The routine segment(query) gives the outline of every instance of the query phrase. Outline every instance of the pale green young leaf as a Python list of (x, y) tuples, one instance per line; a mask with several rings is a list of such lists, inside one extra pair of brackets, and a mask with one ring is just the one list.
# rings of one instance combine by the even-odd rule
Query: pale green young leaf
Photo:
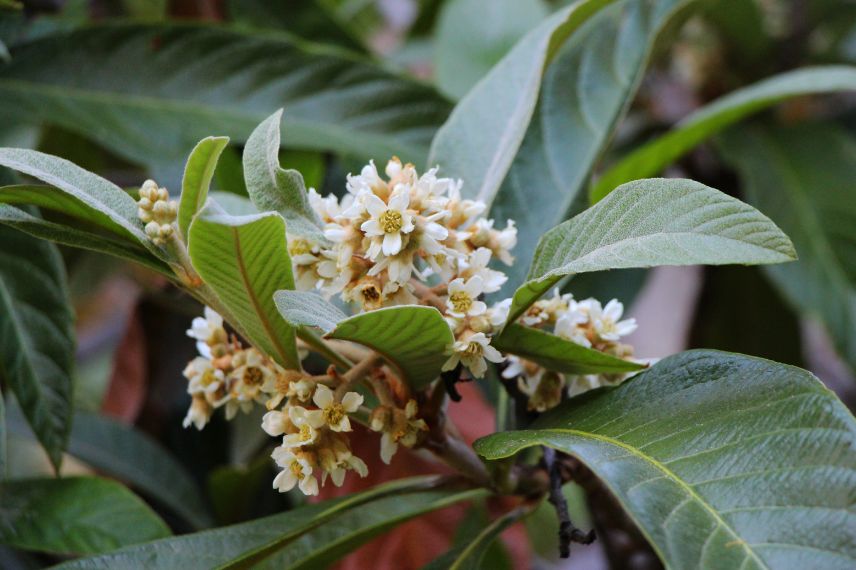
[(286, 368), (300, 369), (295, 340), (295, 331), (278, 314), (272, 295), (279, 289), (292, 289), (294, 285), (291, 262), (287, 246), (285, 220), (275, 212), (244, 216), (231, 216), (210, 201), (195, 218), (190, 227), (188, 248), (194, 268), (238, 321), (235, 325), (247, 335), (250, 342)]
[(282, 317), (289, 323), (295, 326), (305, 326), (318, 328), (325, 333), (331, 333), (341, 321), (347, 319), (347, 315), (334, 305), (316, 293), (303, 291), (278, 291), (274, 296), (275, 303)]
[(0, 482), (0, 543), (20, 549), (63, 554), (97, 554), (130, 545), (165, 537), (171, 534), (169, 528), (144, 502), (118, 483), (105, 479), (86, 477), (74, 477), (61, 479), (28, 479)]
[(544, 331), (511, 323), (505, 327), (501, 334), (492, 339), (491, 344), (502, 352), (516, 355), (537, 363), (551, 370), (571, 374), (621, 373), (642, 370), (644, 365), (621, 359), (593, 349), (585, 347)]
[(856, 519), (852, 506), (856, 474), (856, 422), (844, 405), (811, 374), (800, 369), (760, 359), (713, 351), (691, 351), (668, 358), (614, 389), (602, 389), (571, 400), (536, 421), (529, 430), (494, 434), (475, 443), (478, 453), (489, 459), (508, 457), (529, 446), (546, 445), (575, 456), (601, 478), (648, 539), (667, 568), (754, 569), (815, 567), (846, 570), (856, 565), (856, 545), (851, 538)]
[(448, 351), (455, 340), (447, 323), (439, 311), (432, 307), (410, 305), (389, 307), (362, 313), (346, 318), (340, 310), (316, 294), (291, 291), (278, 291), (275, 296), (277, 306), (284, 319), (296, 326), (308, 326), (321, 328), (327, 338), (351, 341), (374, 349), (394, 365), (413, 388), (421, 389), (439, 376), (443, 365), (448, 358)]
[(540, 90), (544, 70), (563, 44), (587, 21), (613, 0), (582, 0), (557, 12), (523, 37), (515, 46), (461, 101), (434, 137), (429, 158), (429, 165), (439, 164), (446, 175), (463, 179), (465, 183), (463, 192), (469, 197), (491, 202), (517, 153), (533, 114)]
[(515, 292), (508, 322), (513, 322), (539, 297), (565, 277), (580, 273), (612, 269), (669, 265), (765, 264), (791, 261), (797, 258), (790, 240), (772, 221), (749, 205), (700, 183), (683, 179), (646, 179), (623, 185), (601, 202), (545, 233), (538, 245), (526, 282)]
[[(442, 480), (437, 477), (417, 477), (395, 481), (345, 497), (307, 505), (278, 514), (249, 522), (135, 546), (97, 557), (68, 562), (58, 567), (64, 569), (82, 569), (109, 568), (117, 570), (138, 568), (142, 565), (151, 570), (172, 570), (177, 567), (236, 568), (256, 565), (281, 551), (286, 552), (285, 557), (293, 561), (316, 557), (335, 548), (341, 548), (347, 539), (358, 539), (349, 545), (353, 548), (369, 538), (378, 525), (395, 517), (413, 516), (434, 508), (441, 508), (453, 502), (472, 498), (477, 491), (438, 487)], [(328, 523), (332, 531), (324, 531)], [(325, 540), (316, 540), (322, 534)], [(300, 538), (311, 532), (307, 539)]]
[[(135, 201), (118, 186), (64, 159), (28, 149), (0, 148), (0, 166), (4, 166), (37, 179), (66, 194), (65, 198), (57, 196), (55, 190), (45, 190), (46, 195), (42, 197), (31, 196), (39, 205), (72, 208), (71, 213), (93, 222), (114, 233), (131, 238), (151, 249), (157, 249), (147, 237), (137, 216), (137, 207)], [(31, 191), (34, 187), (28, 186)]]
[(603, 175), (591, 189), (591, 202), (597, 202), (617, 186), (626, 182), (659, 174), (669, 165), (707, 138), (750, 115), (789, 98), (812, 94), (856, 90), (856, 67), (844, 66), (823, 66), (812, 68), (805, 68), (780, 74), (735, 91), (694, 112), (666, 134), (642, 146), (623, 158)]
[(9, 227), (0, 227), (0, 242), (3, 246), (0, 252), (0, 379), (13, 392), (36, 436), (45, 449), (55, 468), (59, 468), (71, 425), (72, 407), (74, 348), (73, 316), (69, 303), (65, 271), (59, 252), (53, 244), (34, 238)]
[(490, 209), (490, 217), (503, 224), (508, 218), (517, 221), (518, 240), (513, 252), (520, 262), (506, 269), (510, 279), (502, 291), (506, 297), (526, 278), (526, 264), (531, 258), (544, 229), (560, 223), (579, 211), (578, 206), (597, 164), (613, 137), (615, 130), (635, 96), (655, 43), (686, 8), (692, 4), (691, 0), (618, 0), (597, 13), (559, 52), (545, 74), (538, 105), (518, 153)]
[(853, 245), (856, 234), (856, 162), (856, 140), (848, 133), (831, 125), (819, 124), (787, 128), (753, 129), (736, 129), (723, 137), (718, 148), (741, 175), (746, 200), (762, 209), (792, 237), (800, 258), (797, 263), (767, 268), (767, 273), (788, 302), (800, 312), (819, 317), (830, 333), (838, 350), (852, 368), (856, 370), (856, 249)]
[[(514, 45), (522, 36), (549, 15), (548, 7), (543, 0), (493, 0), (489, 2), (478, 0), (453, 0), (442, 5), (435, 36), (434, 65), (437, 84), (445, 92), (457, 99), (463, 97)], [(472, 22), (479, 22), (475, 27)]]
[(178, 211), (178, 224), (180, 232), (183, 238), (187, 239), (189, 227), (194, 216), (203, 206), (207, 199), (209, 189), (220, 155), (229, 143), (229, 137), (214, 137), (210, 136), (201, 140), (193, 149), (186, 164), (182, 181), (182, 188)]
[(280, 140), (280, 127), (283, 111), (280, 109), (260, 124), (249, 137), (244, 148), (243, 159), (243, 169), (247, 189), (251, 200), (260, 211), (277, 211), (287, 220), (289, 234), (324, 241), (321, 222), (309, 203), (307, 191), (301, 173), (295, 170), (281, 168), (279, 160)]
[(115, 238), (98, 233), (94, 233), (47, 221), (31, 214), (19, 208), (6, 204), (0, 204), (0, 224), (14, 228), (37, 238), (55, 242), (59, 244), (103, 253), (132, 261), (169, 277), (174, 277), (173, 272), (168, 265), (156, 257), (150, 252), (138, 246), (133, 241)]
[[(92, 138), (119, 155), (143, 164), (173, 163), (203, 138), (214, 133), (229, 136), (237, 145), (245, 142), (251, 131), (277, 108), (286, 107), (283, 143), (287, 146), (340, 152), (365, 160), (373, 157), (380, 160), (396, 154), (406, 161), (423, 163), (432, 134), (448, 115), (451, 104), (433, 88), (342, 51), (305, 42), (286, 35), (182, 23), (158, 24), (111, 23), (55, 33), (14, 46), (12, 63), (0, 67), (0, 96), (5, 117), (48, 122)], [(79, 73), (79, 61), (87, 61), (86, 73)]]

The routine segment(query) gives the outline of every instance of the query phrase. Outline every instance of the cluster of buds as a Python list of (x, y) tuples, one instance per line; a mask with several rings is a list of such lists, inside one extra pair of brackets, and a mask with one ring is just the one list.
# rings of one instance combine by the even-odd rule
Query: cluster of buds
[(158, 187), (157, 183), (152, 180), (146, 180), (141, 187), (139, 193), (137, 216), (145, 224), (145, 231), (148, 237), (157, 245), (163, 245), (171, 238), (175, 231), (174, 225), (177, 215), (177, 202), (170, 199), (167, 189)]
[(285, 372), (281, 367), (254, 348), (244, 348), (234, 336), (230, 337), (224, 328), (222, 317), (209, 308), (205, 308), (205, 318), (196, 318), (187, 334), (197, 340), (197, 348), (199, 355), (188, 364), (183, 373), (188, 382), (188, 392), (192, 398), (191, 406), (184, 420), (184, 427), (192, 425), (201, 430), (208, 422), (215, 409), (224, 407), (227, 420), (233, 418), (239, 410), (245, 413), (249, 412), (255, 403), (265, 403), (277, 377)]
[(199, 355), (190, 362), (184, 371), (192, 401), (183, 425), (203, 429), (216, 408), (225, 407), (226, 418), (231, 419), (239, 411), (248, 412), (257, 404), (265, 406), (268, 411), (264, 416), (261, 427), (269, 435), (282, 438), (281, 444), (273, 450), (272, 457), (282, 470), (273, 482), (274, 487), (283, 492), (297, 486), (308, 495), (318, 494), (320, 477), (322, 486), (329, 475), (335, 485), (341, 485), (347, 471), (352, 470), (364, 477), (367, 473), (366, 463), (352, 454), (347, 434), (352, 430), (350, 418), (362, 405), (363, 397), (355, 392), (340, 393), (330, 388), (342, 384), (342, 380), (332, 367), (324, 376), (311, 376), (299, 371), (286, 370), (253, 348), (243, 348), (236, 338), (227, 334), (220, 315), (206, 306), (204, 318), (195, 318), (187, 334), (196, 340)]
[[(521, 318), (522, 325), (544, 329), (560, 337), (578, 344), (624, 359), (631, 359), (634, 347), (620, 342), (621, 338), (633, 332), (637, 326), (634, 318), (621, 320), (624, 309), (622, 303), (614, 299), (602, 306), (600, 302), (592, 298), (576, 302), (571, 294), (560, 295), (557, 290), (552, 298), (540, 300), (533, 304)], [(528, 406), (530, 410), (541, 412), (556, 406), (561, 401), (563, 393), (572, 396), (605, 385), (615, 384), (624, 380), (627, 374), (570, 375), (548, 370), (533, 362), (512, 355), (508, 360), (508, 366), (501, 372), (504, 378), (517, 379), (519, 390), (529, 397)]]
[(347, 195), (340, 200), (334, 195), (322, 197), (310, 188), (309, 202), (325, 225), (326, 244), (301, 236), (289, 236), (289, 245), (299, 289), (318, 289), (327, 296), (339, 294), (345, 302), (357, 304), (364, 311), (392, 305), (424, 303), (436, 305), (447, 317), (457, 340), (450, 349), (449, 368), (463, 363), (475, 377), (482, 377), (486, 368), (485, 358), (498, 363), (502, 358), (489, 344), (489, 335), (504, 322), (508, 306), (507, 302), (488, 308), (481, 299), (483, 295), (498, 291), (507, 278), (504, 273), (488, 266), (494, 257), (508, 265), (514, 262), (509, 250), (516, 244), (517, 232), (512, 220), (502, 230), (494, 229), (494, 221), (483, 217), (486, 207), (483, 202), (461, 198), (461, 180), (438, 177), (436, 167), (419, 176), (414, 166), (394, 158), (386, 164), (384, 180), (373, 163), (366, 165), (359, 175), (348, 175)]

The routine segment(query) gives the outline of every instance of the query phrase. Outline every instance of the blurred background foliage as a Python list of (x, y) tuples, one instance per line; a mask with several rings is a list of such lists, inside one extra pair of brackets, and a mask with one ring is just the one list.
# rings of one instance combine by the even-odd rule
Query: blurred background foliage
[[(381, 161), (394, 154), (425, 168), (430, 141), (455, 104), (540, 20), (567, 2), (542, 0), (133, 0), (0, 0), (0, 145), (33, 148), (66, 158), (130, 189), (149, 176), (174, 191), (179, 188), (184, 160), (197, 140), (210, 134), (233, 137), (215, 173), (215, 190), (242, 195), (241, 146), (255, 125), (278, 108), (285, 107), (281, 163), (299, 170), (318, 192), (342, 194), (346, 175), (370, 158)], [(575, 295), (646, 303), (639, 335), (677, 339), (652, 346), (644, 356), (665, 356), (664, 347), (708, 347), (762, 356), (812, 369), (852, 407), (856, 402), (856, 115), (853, 92), (790, 99), (706, 141), (669, 166), (664, 174), (692, 178), (748, 201), (770, 217), (794, 240), (800, 262), (763, 268), (715, 267), (667, 274), (658, 281), (642, 269), (581, 276), (568, 286)], [(189, 399), (180, 372), (195, 350), (183, 331), (201, 308), (150, 271), (98, 255), (61, 248), (68, 291), (76, 316), (75, 417), (63, 473), (101, 475), (124, 482), (147, 502), (143, 505), (119, 485), (106, 490), (147, 523), (115, 532), (114, 543), (58, 544), (55, 552), (91, 552), (163, 534), (161, 519), (177, 532), (242, 521), (284, 510), (300, 500), (293, 494), (280, 495), (267, 488), (274, 471), (253, 415), (228, 425), (218, 416), (203, 433), (180, 428)], [(845, 0), (701, 0), (686, 3), (678, 18), (657, 34), (652, 57), (629, 108), (594, 175), (718, 97), (781, 72), (813, 64), (856, 64), (856, 3)], [(18, 480), (51, 475), (50, 464), (9, 397), (5, 400), (7, 497)], [(543, 564), (555, 554), (552, 532), (537, 530), (557, 522), (547, 508), (532, 519), (532, 547)], [(615, 568), (636, 556), (639, 567), (658, 563), (628, 532), (626, 541), (612, 539), (610, 561)], [(55, 556), (30, 552), (24, 543), (19, 550), (0, 546), (0, 567), (36, 568), (56, 560)], [(524, 164), (517, 191), (524, 197), (557, 181), (536, 164)], [(90, 478), (56, 491), (60, 505), (94, 491), (85, 487), (110, 481)], [(496, 206), (494, 215), (518, 218), (552, 205)], [(567, 487), (579, 522), (587, 517), (578, 487)], [(484, 522), (484, 511), (472, 510), (455, 533)], [(31, 239), (15, 246), (22, 257), (43, 255)], [(490, 555), (494, 569), (511, 562), (499, 545)], [(571, 560), (580, 566), (606, 563), (594, 555)], [(589, 25), (597, 32), (614, 24), (597, 17)], [(580, 192), (570, 211), (586, 207), (586, 192)], [(1, 171), (3, 184), (17, 181), (9, 171)], [(597, 84), (577, 84), (566, 89), (599, 89)], [(4, 252), (15, 237), (3, 230)], [(590, 173), (571, 173), (586, 184)]]

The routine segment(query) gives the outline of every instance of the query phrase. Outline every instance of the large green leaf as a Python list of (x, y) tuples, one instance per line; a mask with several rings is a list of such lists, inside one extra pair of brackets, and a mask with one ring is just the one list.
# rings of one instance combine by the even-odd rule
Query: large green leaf
[(134, 544), (169, 536), (171, 531), (158, 516), (142, 501), (121, 485), (109, 480), (85, 477), (60, 479), (32, 479), (0, 482), (0, 543), (17, 548), (57, 553), (95, 554)]
[(693, 351), (670, 357), (615, 389), (599, 390), (571, 401), (536, 421), (531, 430), (496, 434), (475, 442), (477, 451), (489, 459), (501, 459), (533, 445), (546, 445), (576, 456), (601, 478), (644, 533), (668, 568), (743, 569), (796, 568), (850, 569), (856, 564), (854, 489), (856, 485), (856, 422), (845, 407), (810, 372), (760, 359), (712, 351)]
[(238, 321), (235, 325), (247, 335), (250, 342), (284, 366), (299, 369), (300, 365), (296, 347), (294, 329), (279, 317), (273, 296), (277, 290), (294, 288), (291, 260), (287, 249), (285, 220), (278, 214), (273, 212), (254, 215), (234, 216), (227, 214), (214, 203), (210, 202), (196, 217), (190, 226), (188, 248), (194, 268)]
[[(443, 5), (437, 25), (434, 59), (437, 84), (443, 91), (456, 98), (462, 98), (506, 53), (522, 36), (547, 16), (549, 12), (543, 0), (495, 0), (488, 2), (477, 0), (453, 0)], [(479, 22), (475, 27), (472, 22)]]
[(189, 227), (193, 218), (206, 202), (210, 185), (213, 178), (219, 157), (230, 141), (228, 137), (206, 137), (199, 142), (191, 152), (185, 167), (182, 183), (182, 189), (178, 212), (178, 225), (182, 236), (187, 239)]
[[(636, 93), (655, 41), (691, 0), (619, 0), (601, 11), (564, 46), (546, 72), (538, 106), (517, 156), (491, 208), (490, 216), (498, 220), (515, 219), (518, 227), (518, 242), (514, 252), (518, 259), (530, 260), (545, 227), (551, 227), (570, 217), (588, 185), (593, 171)], [(503, 291), (509, 294), (525, 279), (525, 263), (518, 263), (508, 269), (509, 279)]]
[(593, 349), (585, 347), (544, 331), (511, 323), (499, 335), (493, 338), (491, 344), (503, 352), (517, 355), (538, 363), (551, 370), (572, 374), (618, 373), (635, 371), (643, 369), (644, 365), (621, 359)]
[(539, 242), (526, 283), (515, 292), (509, 318), (511, 323), (541, 295), (565, 277), (573, 274), (611, 269), (664, 265), (729, 264), (760, 264), (793, 261), (796, 257), (791, 242), (773, 222), (752, 207), (705, 185), (686, 179), (646, 179), (623, 185), (598, 204), (547, 232)]
[[(31, 214), (22, 209), (6, 204), (0, 204), (0, 224), (14, 228), (35, 237), (65, 245), (99, 252), (130, 260), (172, 278), (173, 272), (168, 265), (143, 248), (136, 246), (134, 242), (118, 239), (98, 233), (83, 230), (47, 221)], [(0, 201), (4, 189), (0, 187)]]
[(71, 371), (74, 363), (74, 346), (73, 315), (69, 304), (65, 270), (56, 246), (7, 227), (0, 227), (0, 353), (0, 378), (14, 393), (27, 419), (55, 467), (59, 467), (71, 425), (73, 384)]
[(156, 442), (141, 432), (103, 416), (79, 412), (75, 415), (68, 447), (69, 453), (102, 472), (131, 484), (147, 495), (159, 501), (197, 527), (205, 527), (211, 525), (211, 518), (206, 508), (198, 487), (184, 467)]
[(437, 490), (385, 497), (368, 504), (362, 509), (352, 509), (327, 523), (302, 535), (259, 567), (270, 570), (282, 568), (312, 570), (326, 567), (340, 560), (346, 554), (380, 534), (404, 522), (425, 513), (441, 509), (453, 504), (482, 497), (488, 494), (483, 488), (452, 493), (445, 490)]
[(826, 66), (796, 70), (781, 74), (735, 91), (694, 112), (666, 134), (632, 152), (607, 171), (591, 189), (591, 202), (597, 202), (618, 185), (637, 179), (659, 174), (670, 164), (704, 140), (747, 116), (791, 97), (818, 93), (856, 90), (856, 68), (847, 66)]
[(447, 350), (455, 341), (448, 324), (436, 308), (421, 306), (395, 306), (362, 313), (349, 317), (316, 294), (296, 291), (278, 291), (275, 296), (277, 307), (285, 320), (295, 326), (308, 326), (321, 328), (327, 338), (350, 341), (370, 347), (382, 355), (395, 366), (413, 388), (421, 389), (439, 376), (442, 366), (448, 358)]
[(284, 145), (338, 151), (366, 159), (372, 157), (381, 160), (396, 153), (404, 159), (421, 163), (427, 154), (428, 140), (450, 111), (450, 104), (432, 88), (346, 54), (281, 35), (184, 24), (109, 24), (61, 32), (14, 47), (12, 62), (0, 69), (0, 117), (48, 121), (92, 138), (121, 155), (144, 164), (174, 161), (211, 133), (227, 135), (241, 144), (256, 125), (278, 108), (286, 107)]
[[(154, 247), (143, 231), (141, 223), (137, 217), (137, 207), (135, 201), (118, 186), (61, 158), (28, 149), (0, 148), (0, 165), (33, 177), (55, 188), (44, 190), (45, 195), (39, 196), (32, 193), (33, 187), (29, 186), (32, 203), (52, 208), (69, 209), (71, 214), (97, 224), (110, 231), (135, 240), (150, 248)], [(56, 191), (66, 194), (61, 197)], [(13, 198), (6, 194), (8, 201)]]
[(819, 317), (830, 332), (838, 349), (852, 367), (856, 370), (856, 188), (853, 183), (856, 178), (856, 139), (831, 125), (813, 125), (792, 128), (746, 129), (727, 133), (719, 147), (730, 162), (739, 170), (747, 200), (765, 211), (792, 237), (801, 261), (796, 263), (768, 269), (768, 274), (790, 304), (801, 311)]
[(318, 43), (339, 46), (346, 49), (362, 52), (366, 49), (358, 39), (339, 18), (336, 10), (331, 8), (330, 0), (291, 0), (287, 2), (271, 2), (267, 0), (227, 0), (226, 4), (231, 20), (237, 24), (260, 28), (281, 29)]
[(523, 37), (515, 46), (458, 104), (446, 122), (437, 133), (432, 143), (429, 164), (439, 164), (447, 176), (463, 178), (465, 195), (491, 202), (517, 153), (534, 111), (541, 85), (544, 70), (563, 44), (590, 18), (613, 0), (582, 0), (559, 11)]
[[(372, 533), (387, 520), (412, 516), (459, 501), (471, 498), (482, 491), (462, 491), (451, 488), (435, 488), (440, 480), (436, 477), (422, 477), (397, 481), (346, 497), (304, 506), (279, 514), (245, 523), (154, 542), (122, 550), (99, 557), (72, 561), (58, 567), (83, 569), (110, 568), (115, 570), (144, 567), (151, 570), (180, 568), (216, 568), (245, 567), (285, 550), (284, 556), (293, 562), (321, 555), (327, 550), (344, 546), (350, 535), (364, 541), (371, 536), (361, 535), (361, 530)], [(344, 515), (351, 527), (343, 526), (340, 521)], [(332, 530), (328, 534), (324, 530), (328, 524)], [(318, 542), (317, 537), (323, 535), (325, 540)], [(305, 540), (301, 538), (311, 532)]]
[(310, 205), (303, 177), (297, 170), (283, 169), (279, 163), (281, 109), (260, 124), (249, 137), (245, 146), (243, 156), (243, 168), (247, 190), (254, 205), (261, 211), (278, 211), (287, 221), (289, 233), (321, 241), (325, 241), (320, 220)]

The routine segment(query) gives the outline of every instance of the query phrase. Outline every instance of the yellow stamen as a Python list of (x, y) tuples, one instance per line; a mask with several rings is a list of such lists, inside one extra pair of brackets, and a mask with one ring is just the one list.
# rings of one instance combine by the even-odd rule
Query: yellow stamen
[(473, 301), (471, 297), (465, 292), (455, 292), (450, 297), (450, 301), (455, 311), (459, 313), (466, 313), (471, 308)]
[(400, 231), (403, 226), (403, 218), (401, 213), (395, 210), (386, 210), (379, 218), (378, 222), (385, 233), (394, 233)]

